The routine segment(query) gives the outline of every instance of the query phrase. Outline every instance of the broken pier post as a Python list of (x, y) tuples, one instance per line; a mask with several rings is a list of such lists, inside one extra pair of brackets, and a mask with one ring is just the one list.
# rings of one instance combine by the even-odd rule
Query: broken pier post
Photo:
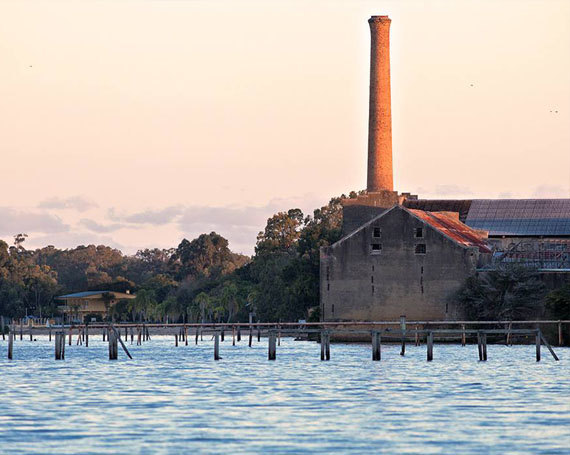
[(217, 333), (215, 334), (214, 345), (214, 360), (216, 361), (220, 360), (219, 351), (220, 336), (219, 333)]
[(427, 361), (432, 361), (433, 359), (433, 332), (429, 331), (427, 337)]
[(321, 361), (329, 361), (330, 359), (330, 333), (328, 330), (324, 330), (322, 331), (321, 332)]
[(274, 331), (270, 331), (268, 335), (268, 360), (276, 360), (276, 335)]
[(380, 361), (381, 359), (381, 337), (380, 332), (376, 331), (372, 331), (372, 360), (375, 361)]

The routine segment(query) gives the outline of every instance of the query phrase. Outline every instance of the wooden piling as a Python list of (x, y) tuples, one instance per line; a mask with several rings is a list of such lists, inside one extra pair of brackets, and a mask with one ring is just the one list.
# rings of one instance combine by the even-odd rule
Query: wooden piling
[(540, 336), (542, 340), (542, 343), (546, 346), (553, 357), (556, 361), (559, 361), (559, 359), (557, 355), (555, 353), (550, 345), (544, 337), (542, 333), (540, 333)]
[(235, 330), (235, 326), (232, 326), (232, 346), (235, 346), (235, 334), (236, 336)]
[(562, 328), (562, 324), (559, 320), (558, 325), (558, 346), (562, 346), (563, 344), (563, 335)]
[(118, 340), (122, 347), (124, 351), (131, 360), (132, 358), (132, 357), (130, 353), (121, 339), (119, 335), (119, 331), (116, 330), (114, 326), (111, 326), (111, 328), (114, 332), (116, 335)]
[(30, 323), (29, 328), (29, 341), (33, 341), (32, 327)]
[(508, 326), (506, 341), (506, 344), (507, 346), (512, 345), (511, 334), (512, 326), (512, 322), (510, 322)]
[(429, 331), (427, 337), (427, 361), (432, 361), (433, 359), (433, 332)]
[(487, 334), (486, 332), (482, 332), (482, 359), (483, 361), (487, 361)]
[(8, 343), (8, 351), (7, 355), (9, 360), (12, 360), (13, 358), (13, 348), (14, 336), (13, 329), (11, 328), (9, 328)]
[(281, 344), (281, 327), (279, 323), (278, 328), (278, 332), (277, 345), (280, 346)]
[(466, 344), (466, 339), (465, 324), (462, 324), (462, 333), (461, 342), (462, 346), (465, 346)]
[(401, 343), (401, 350), (400, 355), (403, 356), (405, 355), (406, 339), (406, 317), (407, 316), (404, 315), (400, 316), (400, 326), (402, 334)]
[(132, 327), (130, 327), (130, 338), (131, 344), (133, 343), (134, 339), (134, 328)]
[(137, 346), (140, 345), (142, 345), (142, 329), (139, 325), (137, 328)]
[(85, 326), (85, 346), (88, 347), (89, 343), (89, 334), (88, 323), (86, 323)]
[(195, 343), (197, 346), (199, 337), (200, 332), (200, 328), (198, 327), (196, 328), (195, 337)]
[(380, 332), (376, 331), (372, 331), (372, 360), (375, 361), (380, 361), (381, 359), (381, 339)]
[(109, 360), (117, 360), (118, 358), (118, 348), (117, 337), (116, 333), (112, 330), (108, 330), (109, 348)]
[(214, 346), (214, 360), (216, 361), (220, 360), (219, 351), (220, 336), (217, 332), (215, 335)]
[(188, 346), (188, 329), (186, 325), (184, 327), (184, 332), (185, 346)]
[(221, 334), (221, 342), (223, 342), (225, 337), (225, 332), (223, 328), (222, 327)]
[(536, 360), (538, 363), (541, 359), (541, 333), (540, 329), (536, 329), (535, 339), (536, 349)]
[(260, 342), (261, 334), (261, 330), (259, 326), (258, 325), (257, 334), (257, 341)]
[(252, 345), (253, 331), (253, 330), (251, 326), (250, 325), (249, 338), (249, 347), (253, 346)]
[(49, 341), (51, 342), (52, 338), (52, 333), (51, 326), (48, 330)]
[(68, 343), (70, 347), (72, 343), (72, 327), (73, 329), (72, 325), (69, 330), (69, 339)]
[(55, 360), (64, 360), (65, 342), (65, 335), (63, 331), (59, 331), (55, 333)]
[(482, 342), (482, 338), (480, 330), (479, 332), (478, 330), (477, 335), (478, 353), (479, 361), (482, 361), (483, 359)]
[(174, 335), (175, 339), (175, 347), (178, 347), (178, 334), (176, 334)]
[(20, 339), (22, 342), (23, 338), (23, 319), (20, 318)]
[(270, 331), (268, 337), (268, 360), (276, 360), (276, 337), (275, 333), (276, 332)]
[(324, 331), (321, 331), (321, 361), (329, 361), (330, 359), (330, 332), (326, 330), (322, 330)]
[(241, 340), (241, 328), (242, 327), (238, 326), (237, 331), (237, 342), (240, 342)]
[(5, 327), (4, 316), (0, 316), (0, 319), (1, 329), (0, 329), (2, 333), (2, 339), (5, 340)]
[(102, 341), (105, 342), (106, 340), (106, 336), (107, 332), (105, 328), (103, 328), (102, 335)]

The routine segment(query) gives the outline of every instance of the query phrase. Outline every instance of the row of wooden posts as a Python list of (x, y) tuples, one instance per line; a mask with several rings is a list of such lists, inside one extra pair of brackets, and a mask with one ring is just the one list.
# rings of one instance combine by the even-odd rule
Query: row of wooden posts
[[(415, 329), (415, 345), (420, 346), (420, 335), (425, 335), (427, 347), (427, 361), (433, 361), (434, 334), (461, 334), (462, 345), (465, 346), (467, 333), (476, 334), (480, 361), (487, 361), (487, 334), (499, 335), (507, 333), (508, 341), (512, 341), (512, 335), (535, 336), (536, 354), (536, 360), (541, 361), (541, 345), (545, 344), (555, 361), (559, 359), (539, 329), (491, 329), (487, 330), (473, 329), (466, 329), (464, 325), (461, 330), (448, 329), (430, 330), (421, 330)], [(118, 343), (120, 343), (127, 356), (132, 359), (131, 355), (121, 338), (120, 329), (108, 324), (103, 331), (103, 341), (108, 340), (109, 348), (109, 360), (116, 360), (118, 356)], [(326, 361), (330, 360), (330, 342), (332, 330), (328, 329), (305, 329), (302, 331), (319, 335), (321, 348), (321, 360)], [(371, 333), (372, 361), (381, 361), (381, 349), (382, 333), (389, 332), (385, 330), (359, 331), (351, 330), (351, 334)], [(276, 360), (276, 347), (281, 341), (281, 329), (270, 328), (268, 332), (268, 360)], [(63, 330), (57, 330), (55, 334), (55, 360), (65, 360), (65, 334)], [(220, 340), (224, 342), (225, 329), (214, 331), (214, 360), (220, 360)], [(88, 346), (89, 342), (89, 324), (77, 328), (78, 332), (77, 344)], [(143, 341), (151, 340), (147, 325), (137, 326), (137, 345), (141, 345)], [(402, 320), (399, 333), (401, 337), (401, 348), (400, 355), (405, 356), (406, 342), (408, 335), (405, 320)], [(174, 335), (176, 348), (180, 341), (188, 345), (188, 326), (179, 327), (179, 332)], [(8, 359), (13, 359), (13, 347), (15, 331), (10, 326), (8, 345)], [(232, 344), (241, 341), (241, 327), (232, 326)], [(197, 326), (195, 336), (195, 343), (198, 344), (198, 338), (203, 339), (203, 330)], [(249, 345), (251, 348), (253, 336), (253, 326), (249, 326)], [(131, 345), (134, 341), (134, 327), (130, 326)], [(68, 344), (72, 345), (72, 337), (73, 327), (70, 327)], [(299, 330), (284, 330), (289, 334), (299, 334)], [(124, 327), (124, 339), (128, 339), (128, 327)], [(257, 340), (261, 340), (261, 329), (257, 327)], [(49, 341), (53, 333), (49, 330)], [(347, 331), (336, 331), (338, 335)], [(389, 331), (390, 335), (399, 334)]]

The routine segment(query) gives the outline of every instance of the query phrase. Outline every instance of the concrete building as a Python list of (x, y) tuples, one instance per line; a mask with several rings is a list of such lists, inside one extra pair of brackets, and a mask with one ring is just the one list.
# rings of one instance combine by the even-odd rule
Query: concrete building
[(125, 293), (112, 291), (86, 291), (56, 297), (55, 300), (65, 303), (59, 308), (65, 316), (66, 320), (84, 321), (85, 316), (90, 315), (97, 316), (104, 318), (108, 315), (110, 308), (122, 299), (134, 299), (135, 295), (129, 293)]
[(553, 275), (545, 280), (559, 284), (570, 277), (570, 199), (494, 200), (423, 200), (412, 194), (394, 192), (392, 172), (389, 39), (390, 19), (386, 16), (374, 16), (369, 19), (371, 34), (371, 56), (367, 190), (355, 198), (343, 200), (343, 238), (331, 246), (322, 249), (320, 278), (321, 316), (323, 320), (393, 320), (404, 314), (410, 319), (429, 320), (453, 319), (461, 317), (451, 298), (469, 275), (494, 269), (504, 263), (518, 262)]
[(409, 209), (399, 205), (395, 205), (331, 246), (321, 249), (321, 315), (324, 320), (396, 320), (403, 314), (412, 319), (433, 320), (456, 319), (459, 315), (454, 303), (448, 298), (478, 269), (491, 261), (491, 251), (486, 242), (486, 233), (473, 230), (460, 222), (456, 213), (442, 212), (435, 213)]

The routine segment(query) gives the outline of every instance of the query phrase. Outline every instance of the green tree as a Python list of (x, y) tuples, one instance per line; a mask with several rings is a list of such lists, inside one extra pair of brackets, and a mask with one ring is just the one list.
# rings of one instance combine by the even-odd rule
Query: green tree
[(546, 297), (546, 307), (550, 312), (554, 318), (561, 320), (570, 320), (570, 283), (568, 283), (563, 286), (550, 292)]
[(509, 320), (526, 319), (530, 317), (536, 317), (542, 308), (542, 302), (545, 292), (545, 288), (537, 271), (518, 265), (505, 267), (468, 278), (466, 282), (457, 294), (456, 298), (458, 303), (465, 313), (467, 319), (480, 320)]
[(257, 256), (279, 252), (285, 252), (292, 251), (296, 248), (304, 223), (303, 212), (299, 209), (291, 209), (286, 212), (279, 212), (268, 219), (267, 224), (264, 230), (258, 234), (255, 252)]

